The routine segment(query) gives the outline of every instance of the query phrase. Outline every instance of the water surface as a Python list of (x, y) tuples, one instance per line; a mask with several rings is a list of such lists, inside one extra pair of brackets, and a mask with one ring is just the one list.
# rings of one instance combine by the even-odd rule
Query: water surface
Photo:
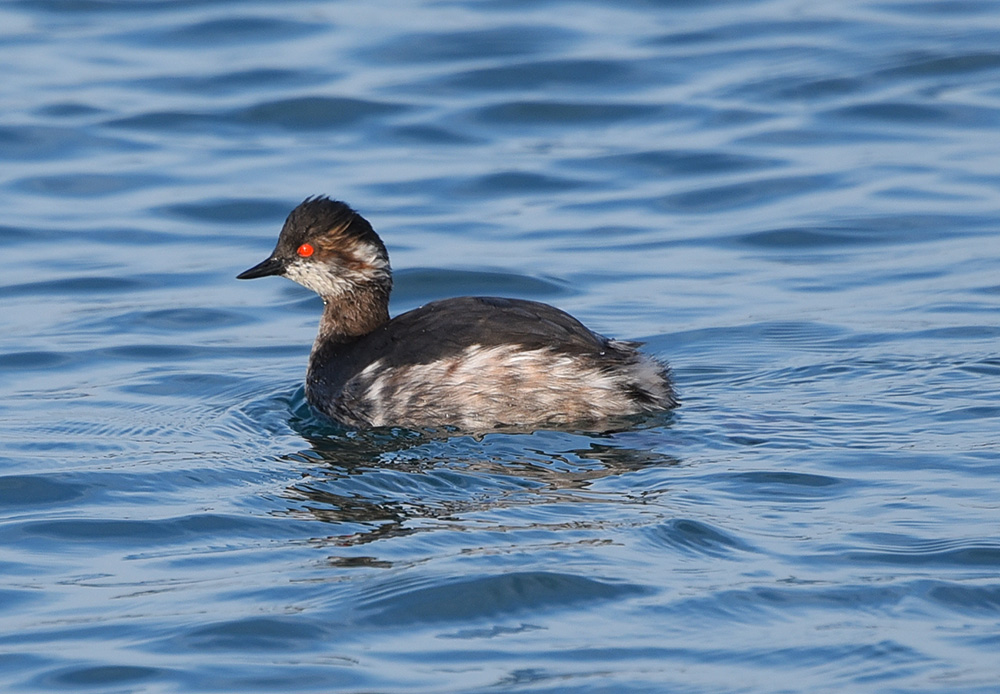
[[(1, 7), (0, 332), (0, 685), (5, 691), (194, 692), (995, 692), (1000, 673), (1000, 437), (1000, 236), (1000, 56), (995, 2), (687, 3), (334, 3), (31, 1)], [(289, 209), (317, 192), (351, 201), (384, 235), (396, 270), (395, 313), (452, 294), (498, 294), (553, 302), (603, 333), (638, 340), (672, 364), (684, 406), (613, 433), (559, 432), (440, 437), (405, 431), (354, 432), (321, 419), (305, 405), (301, 383), (321, 304), (308, 291), (282, 279), (238, 284), (233, 276), (266, 256)]]

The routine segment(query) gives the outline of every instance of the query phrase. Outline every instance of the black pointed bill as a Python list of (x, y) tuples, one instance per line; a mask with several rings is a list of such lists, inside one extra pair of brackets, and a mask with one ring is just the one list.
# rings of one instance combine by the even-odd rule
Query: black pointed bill
[(285, 270), (285, 266), (283, 262), (273, 257), (269, 257), (260, 263), (237, 275), (237, 279), (243, 280), (283, 274)]

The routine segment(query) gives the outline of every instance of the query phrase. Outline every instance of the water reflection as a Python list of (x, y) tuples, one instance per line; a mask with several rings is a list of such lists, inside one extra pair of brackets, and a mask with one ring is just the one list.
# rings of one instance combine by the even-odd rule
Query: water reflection
[(338, 526), (338, 534), (319, 541), (347, 547), (444, 527), (460, 530), (487, 525), (497, 531), (537, 524), (524, 509), (544, 504), (644, 502), (645, 491), (633, 485), (622, 485), (622, 491), (597, 483), (646, 468), (679, 465), (677, 457), (651, 449), (652, 440), (665, 441), (663, 421), (636, 429), (598, 435), (567, 432), (499, 433), (476, 437), (404, 430), (352, 431), (324, 421), (319, 432), (303, 434), (311, 448), (289, 456), (289, 462), (304, 470), (302, 479), (286, 489), (286, 497), (295, 503), (288, 512)]

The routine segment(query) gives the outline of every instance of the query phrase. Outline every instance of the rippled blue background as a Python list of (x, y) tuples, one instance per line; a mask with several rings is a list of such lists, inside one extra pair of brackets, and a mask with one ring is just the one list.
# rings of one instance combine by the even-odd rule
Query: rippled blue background
[[(1000, 6), (988, 1), (715, 2), (309, 2), (22, 0), (0, 5), (0, 423), (0, 689), (7, 691), (184, 692), (996, 692), (1000, 678), (1000, 241)], [(309, 413), (300, 389), (320, 302), (287, 280), (236, 283), (233, 275), (266, 256), (290, 207), (317, 192), (350, 200), (384, 233), (397, 273), (394, 312), (453, 294), (502, 294), (554, 302), (606, 334), (639, 339), (673, 364), (684, 404), (676, 413), (604, 436), (552, 432), (429, 440), (406, 432), (349, 433)]]

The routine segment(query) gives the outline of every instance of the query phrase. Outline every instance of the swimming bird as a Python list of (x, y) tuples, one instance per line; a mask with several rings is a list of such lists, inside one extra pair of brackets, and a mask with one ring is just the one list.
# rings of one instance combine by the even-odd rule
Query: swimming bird
[(465, 431), (575, 427), (592, 430), (611, 419), (672, 408), (678, 405), (667, 364), (638, 350), (639, 343), (608, 338), (591, 331), (572, 316), (550, 305), (528, 300), (482, 296), (440, 299), (390, 319), (388, 308), (392, 277), (387, 249), (368, 221), (345, 203), (321, 196), (308, 198), (289, 213), (272, 254), (237, 277), (242, 280), (280, 274), (318, 293), (325, 304), (309, 359), (305, 393), (311, 405), (334, 420), (353, 427), (451, 427)]

